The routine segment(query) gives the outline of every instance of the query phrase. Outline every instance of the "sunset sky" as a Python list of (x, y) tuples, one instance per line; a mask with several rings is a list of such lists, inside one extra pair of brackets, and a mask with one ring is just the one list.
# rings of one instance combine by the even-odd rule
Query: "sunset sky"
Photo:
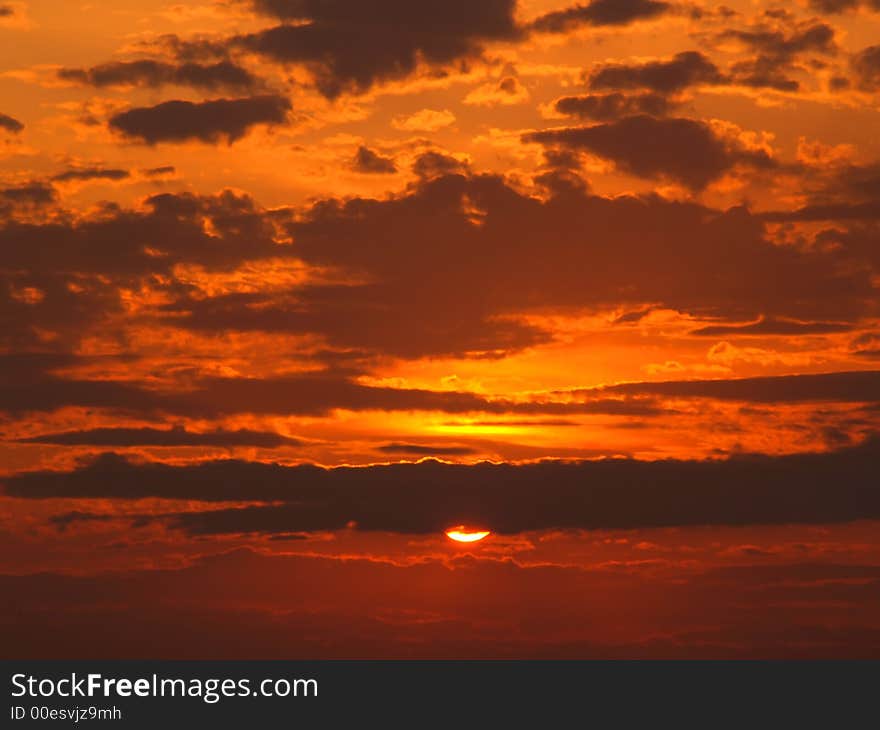
[[(9, 657), (318, 658), (402, 657), (877, 657), (880, 643), (880, 1), (561, 0), (0, 0), (0, 596), (0, 632)], [(458, 526), (491, 532), (484, 540), (458, 544), (443, 533)]]

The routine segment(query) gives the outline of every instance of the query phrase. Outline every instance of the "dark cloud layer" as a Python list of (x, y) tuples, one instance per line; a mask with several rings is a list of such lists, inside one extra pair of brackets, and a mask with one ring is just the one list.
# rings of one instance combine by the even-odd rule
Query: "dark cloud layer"
[(227, 447), (246, 446), (265, 448), (275, 448), (283, 446), (297, 446), (301, 444), (299, 440), (283, 436), (277, 433), (256, 431), (245, 429), (232, 430), (220, 429), (204, 432), (191, 432), (182, 427), (159, 429), (147, 427), (135, 428), (107, 427), (86, 430), (51, 433), (18, 440), (23, 443), (37, 443), (76, 446), (81, 445), (110, 446), (162, 446), (166, 447), (189, 446)]
[(849, 402), (880, 402), (880, 371), (854, 371), (822, 374), (812, 374), (756, 377), (731, 379), (647, 382), (613, 385), (591, 391), (594, 395), (598, 393), (636, 395), (680, 398), (705, 398), (766, 403), (786, 403), (832, 401)]
[(810, 7), (819, 12), (831, 14), (837, 14), (855, 10), (862, 7), (876, 11), (880, 11), (880, 0), (810, 0)]
[(136, 108), (114, 115), (109, 122), (111, 128), (125, 136), (149, 144), (195, 140), (211, 143), (222, 141), (231, 143), (241, 138), (253, 127), (259, 125), (280, 125), (285, 123), (291, 105), (288, 99), (274, 94), (234, 99), (219, 99), (201, 102), (170, 101), (151, 107)]
[(599, 121), (611, 121), (624, 117), (645, 114), (653, 116), (665, 116), (673, 105), (669, 98), (661, 94), (649, 93), (626, 95), (618, 93), (562, 97), (554, 103), (555, 110), (561, 114)]
[(257, 10), (284, 21), (281, 25), (231, 39), (230, 46), (253, 52), (279, 63), (302, 64), (311, 70), (318, 88), (325, 96), (333, 98), (344, 92), (363, 93), (379, 82), (402, 79), (415, 72), (421, 62), (436, 67), (480, 56), (484, 42), (496, 40), (513, 40), (522, 34), (514, 19), (515, 0), (486, 0), (479, 3), (457, 0), (440, 3), (414, 4), (405, 0), (382, 0), (365, 4), (357, 0), (303, 0), (295, 2), (280, 0), (261, 0), (255, 3)]
[[(628, 570), (625, 565), (586, 570), (575, 566), (521, 565), (514, 561), (464, 556), (405, 565), (370, 558), (341, 560), (301, 555), (274, 555), (248, 550), (205, 556), (186, 568), (140, 569), (96, 575), (0, 575), (0, 634), (7, 658), (177, 659), (406, 658), (612, 659), (875, 658), (880, 642), (876, 621), (880, 567), (823, 561), (773, 566), (752, 555), (747, 563), (687, 572), (686, 579), (665, 579)], [(767, 686), (766, 698), (781, 707), (802, 700), (805, 689), (800, 683), (780, 696), (778, 686)], [(809, 681), (810, 690), (820, 694), (827, 689), (820, 682), (840, 671), (833, 664)], [(868, 711), (869, 691), (857, 710), (843, 716), (863, 717)], [(712, 676), (702, 685), (711, 692), (717, 680)], [(456, 683), (462, 683), (462, 672), (456, 667)]]
[(577, 403), (542, 401), (525, 402), (487, 398), (475, 393), (362, 385), (346, 375), (322, 372), (259, 379), (210, 377), (193, 379), (185, 390), (160, 390), (132, 382), (64, 378), (39, 370), (39, 359), (11, 357), (2, 364), (6, 377), (0, 385), (0, 411), (19, 413), (53, 410), (67, 406), (99, 408), (134, 414), (160, 414), (212, 418), (225, 414), (244, 413), (324, 416), (336, 409), (354, 410), (435, 411), (450, 413), (587, 414), (651, 417), (665, 414), (664, 409), (650, 399), (594, 399)]
[(552, 33), (564, 33), (583, 25), (598, 26), (623, 26), (639, 20), (655, 18), (669, 11), (672, 6), (668, 3), (655, 0), (593, 0), (587, 4), (577, 4), (565, 9), (548, 13), (534, 20), (530, 27), (533, 31)]
[(671, 9), (670, 4), (656, 0), (594, 0), (586, 5), (576, 5), (541, 16), (526, 26), (520, 25), (515, 18), (516, 0), (486, 0), (477, 4), (459, 0), (442, 3), (413, 4), (404, 0), (384, 0), (367, 4), (352, 0), (254, 0), (253, 7), (258, 13), (280, 21), (278, 25), (213, 43), (202, 41), (179, 41), (174, 44), (176, 53), (183, 60), (204, 55), (226, 57), (229, 53), (250, 52), (280, 64), (299, 64), (309, 69), (319, 91), (330, 99), (345, 93), (365, 93), (377, 84), (407, 78), (424, 66), (436, 74), (446, 73), (450, 66), (461, 66), (483, 57), (486, 44), (492, 42), (511, 42), (527, 37), (531, 32), (562, 33), (579, 26), (621, 26), (639, 20), (657, 17)]
[(74, 168), (52, 176), (51, 180), (55, 182), (87, 181), (94, 180), (102, 180), (119, 181), (130, 177), (129, 171), (116, 168), (86, 167), (88, 168)]
[(880, 89), (880, 45), (875, 45), (866, 48), (854, 55), (851, 61), (858, 85), (862, 90), (874, 92)]
[(77, 68), (66, 68), (58, 71), (58, 77), (64, 80), (94, 86), (99, 88), (113, 86), (141, 86), (154, 88), (166, 85), (188, 86), (209, 90), (227, 89), (245, 91), (253, 90), (260, 85), (259, 80), (244, 68), (229, 61), (222, 61), (212, 64), (185, 63), (177, 64), (153, 60), (134, 61), (106, 63), (85, 69)]
[(611, 64), (600, 66), (590, 74), (588, 83), (591, 89), (648, 89), (666, 94), (701, 84), (714, 85), (726, 82), (726, 78), (714, 63), (703, 54), (696, 51), (686, 51), (678, 54), (669, 60), (630, 65), (622, 64)]
[(360, 146), (357, 151), (353, 163), (353, 169), (358, 172), (370, 174), (392, 174), (396, 172), (397, 168), (393, 158), (383, 156), (375, 151), (365, 146)]
[(160, 177), (166, 175), (171, 175), (176, 172), (176, 168), (171, 165), (164, 165), (159, 167), (149, 168), (142, 171), (147, 177)]
[(775, 165), (774, 160), (763, 150), (747, 149), (736, 141), (721, 138), (703, 121), (681, 118), (658, 119), (645, 115), (638, 115), (599, 125), (542, 131), (525, 135), (524, 140), (585, 151), (611, 160), (625, 171), (638, 176), (650, 178), (666, 177), (677, 181), (695, 190), (701, 189), (738, 166), (767, 169)]
[(850, 331), (853, 327), (847, 324), (832, 322), (803, 322), (792, 320), (769, 318), (763, 318), (756, 322), (744, 324), (724, 325), (711, 325), (692, 330), (690, 334), (700, 336), (730, 336), (743, 335), (772, 336), (788, 336), (830, 334)]
[(413, 533), (438, 533), (454, 524), (483, 525), (500, 534), (558, 528), (617, 529), (702, 525), (821, 524), (880, 518), (880, 441), (872, 440), (859, 446), (832, 453), (780, 456), (740, 456), (721, 461), (669, 461), (646, 462), (618, 459), (589, 462), (544, 462), (523, 465), (495, 464), (460, 465), (432, 462), (324, 469), (307, 465), (291, 467), (229, 460), (177, 467), (156, 463), (134, 464), (109, 453), (74, 472), (35, 472), (16, 475), (5, 479), (6, 495), (34, 499), (61, 498), (169, 499), (217, 501), (262, 500), (286, 504), (180, 513), (170, 518), (171, 524), (191, 534), (272, 533), (342, 529), (353, 522), (358, 529)]
[(462, 456), (471, 455), (477, 453), (474, 449), (468, 447), (458, 446), (448, 446), (424, 444), (392, 443), (377, 447), (377, 451), (384, 454), (400, 455), (405, 456)]
[(16, 119), (8, 115), (0, 113), (0, 128), (1, 128), (13, 133), (19, 133), (24, 129), (24, 125)]
[[(880, 267), (872, 235), (837, 237), (833, 247), (776, 246), (765, 234), (765, 219), (740, 208), (720, 211), (652, 196), (605, 198), (577, 188), (560, 188), (548, 200), (528, 196), (496, 176), (469, 175), (456, 159), (432, 152), (415, 162), (422, 180), (399, 195), (383, 199), (326, 199), (299, 211), (266, 211), (248, 197), (228, 192), (215, 196), (166, 194), (150, 197), (141, 210), (110, 208), (100, 216), (35, 223), (8, 221), (0, 230), (8, 288), (0, 288), (0, 308), (6, 341), (38, 346), (40, 331), (58, 332), (54, 347), (65, 346), (122, 309), (118, 287), (156, 286), (168, 302), (142, 314), (146, 319), (180, 329), (204, 332), (256, 331), (320, 336), (331, 349), (406, 357), (433, 355), (496, 357), (550, 341), (552, 333), (519, 315), (546, 307), (585, 308), (620, 307), (622, 290), (634, 312), (649, 303), (720, 320), (717, 325), (759, 318), (848, 323), (877, 312), (871, 270)], [(699, 122), (637, 117), (610, 124), (534, 134), (550, 151), (592, 149), (626, 157), (619, 163), (657, 174), (683, 174), (694, 184), (737, 164), (768, 164), (765, 157), (718, 138)], [(281, 290), (210, 295), (174, 279), (175, 265), (192, 262), (209, 271), (230, 271), (245, 262), (280, 257), (339, 272), (350, 280), (333, 283), (307, 282)], [(665, 145), (653, 132), (669, 121), (676, 130)], [(26, 302), (13, 293), (30, 288), (39, 295)], [(468, 266), (449, 266), (450, 261), (468, 261)]]
[(822, 22), (808, 22), (792, 28), (790, 32), (780, 29), (761, 27), (755, 27), (747, 29), (731, 29), (723, 32), (722, 37), (737, 40), (766, 57), (782, 62), (790, 60), (799, 54), (808, 53), (832, 54), (836, 52), (835, 29), (829, 24)]
[(0, 189), (0, 198), (7, 202), (15, 204), (24, 204), (45, 205), (54, 201), (56, 197), (56, 191), (52, 186), (41, 182), (33, 182), (27, 184)]

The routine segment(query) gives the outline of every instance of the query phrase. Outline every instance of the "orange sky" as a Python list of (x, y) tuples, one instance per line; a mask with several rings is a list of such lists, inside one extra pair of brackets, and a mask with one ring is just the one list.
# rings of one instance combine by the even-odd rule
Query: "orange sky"
[[(195, 601), (175, 575), (232, 580), (240, 561), (271, 582), (279, 570), (313, 576), (314, 602), (288, 616), (300, 594), (263, 592), (251, 602), (218, 595), (211, 608), (220, 627), (244, 610), (246, 627), (268, 615), (314, 627), (314, 640), (286, 645), (280, 655), (716, 656), (853, 655), (879, 645), (876, 471), (880, 417), (880, 138), (875, 134), (880, 110), (880, 8), (875, 0), (701, 3), (660, 0), (500, 0), (409, 3), (402, 0), (121, 0), (110, 4), (0, 0), (0, 503), (0, 583), (51, 570), (53, 584), (22, 583), (21, 611), (49, 590), (85, 602), (60, 623), (143, 619), (140, 592), (168, 580), (171, 607), (145, 636)], [(345, 581), (364, 588), (434, 581), (434, 593), (366, 601), (355, 630), (327, 639), (352, 616)], [(471, 574), (497, 587), (492, 601), (459, 604), (442, 591), (462, 591)], [(116, 613), (88, 602), (70, 574), (120, 592)], [(454, 546), (442, 531), (460, 523), (493, 531), (484, 542)], [(767, 601), (805, 611), (789, 639)], [(488, 608), (543, 590), (497, 623)], [(148, 647), (124, 641), (108, 652), (142, 656)], [(617, 625), (607, 623), (623, 602), (640, 606)], [(646, 606), (669, 586), (680, 586), (655, 613)], [(252, 655), (273, 654), (253, 634)]]

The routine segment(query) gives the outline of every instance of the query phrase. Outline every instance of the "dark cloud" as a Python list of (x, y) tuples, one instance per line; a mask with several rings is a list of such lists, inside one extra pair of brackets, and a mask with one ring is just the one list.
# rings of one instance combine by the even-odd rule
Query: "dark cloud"
[[(272, 222), (250, 197), (228, 191), (216, 195), (162, 194), (148, 197), (139, 210), (112, 208), (94, 218), (54, 221), (47, 223), (8, 223), (0, 228), (4, 265), (7, 269), (40, 271), (40, 275), (57, 274), (103, 275), (128, 280), (159, 273), (169, 274), (175, 264), (186, 261), (196, 262), (210, 270), (235, 268), (244, 261), (283, 255), (284, 249), (275, 242)], [(211, 234), (203, 230), (206, 220), (211, 226)]]
[(24, 129), (24, 125), (21, 122), (14, 118), (5, 114), (0, 113), (0, 128), (1, 128), (13, 133), (19, 133)]
[(592, 71), (588, 81), (591, 89), (647, 89), (657, 93), (670, 94), (701, 86), (740, 85), (757, 88), (771, 88), (783, 91), (795, 91), (799, 89), (799, 83), (785, 75), (793, 70), (789, 59), (796, 53), (781, 57), (770, 52), (734, 63), (727, 72), (722, 72), (717, 65), (702, 53), (695, 51), (685, 51), (669, 59), (633, 64), (605, 64)]
[(851, 60), (851, 64), (856, 77), (859, 88), (866, 91), (875, 91), (880, 90), (880, 45), (875, 45), (866, 48), (854, 55)]
[[(171, 275), (177, 263), (190, 260), (209, 270), (229, 270), (245, 261), (283, 255), (283, 248), (275, 242), (273, 224), (248, 197), (225, 192), (217, 196), (159, 195), (149, 198), (141, 210), (124, 210), (111, 206), (94, 217), (57, 216), (45, 223), (24, 222), (11, 219), (0, 225), (3, 270), (0, 274), (0, 341), (6, 346), (47, 348), (74, 347), (79, 340), (95, 332), (91, 327), (100, 327), (100, 336), (112, 337), (117, 330), (106, 325), (106, 320), (120, 313), (123, 307), (119, 289), (123, 286), (156, 286), (162, 276), (176, 295), (189, 288), (174, 281)], [(44, 204), (52, 201), (52, 190), (41, 183), (9, 191), (0, 201), (9, 200), (11, 205)]]
[(600, 26), (621, 26), (640, 20), (655, 18), (671, 10), (672, 6), (668, 3), (655, 0), (593, 0), (587, 5), (578, 4), (562, 10), (550, 12), (534, 20), (529, 28), (535, 31), (549, 33), (564, 33), (583, 25)]
[(649, 178), (667, 177), (696, 190), (702, 189), (739, 165), (766, 170), (775, 166), (774, 160), (764, 151), (744, 148), (738, 141), (720, 138), (706, 122), (682, 118), (656, 119), (646, 115), (639, 115), (600, 125), (533, 132), (524, 136), (525, 141), (583, 150), (611, 160), (623, 170), (634, 175)]
[(462, 465), (433, 462), (325, 469), (306, 465), (289, 467), (231, 460), (209, 462), (188, 466), (170, 466), (160, 463), (131, 463), (111, 453), (73, 472), (32, 472), (5, 478), (5, 494), (26, 499), (68, 498), (165, 499), (216, 501), (261, 500), (285, 504), (182, 513), (171, 517), (171, 524), (193, 535), (235, 533), (284, 533), (342, 529), (354, 521), (358, 529), (413, 533), (438, 533), (454, 524), (479, 524), (500, 533), (569, 528), (590, 529), (631, 529), (694, 525), (821, 524), (880, 518), (880, 442), (873, 440), (837, 452), (775, 456), (740, 456), (718, 461), (641, 461), (618, 459), (582, 462), (544, 462), (519, 465), (486, 463)]
[[(5, 336), (38, 345), (38, 332), (57, 332), (56, 346), (89, 334), (89, 327), (123, 310), (118, 288), (150, 286), (168, 302), (142, 312), (141, 318), (181, 329), (207, 332), (254, 331), (316, 335), (333, 351), (413, 357), (440, 355), (495, 357), (550, 341), (552, 334), (521, 314), (547, 307), (601, 308), (626, 306), (640, 312), (648, 303), (730, 323), (765, 317), (844, 323), (869, 315), (876, 300), (869, 266), (880, 266), (871, 235), (853, 236), (845, 245), (777, 246), (765, 236), (764, 219), (738, 207), (725, 212), (690, 203), (676, 203), (653, 196), (605, 198), (572, 186), (541, 199), (514, 188), (499, 177), (470, 175), (456, 160), (432, 152), (416, 163), (422, 179), (397, 195), (382, 199), (326, 199), (299, 210), (264, 210), (248, 197), (228, 192), (215, 196), (156, 194), (137, 210), (110, 208), (95, 217), (53, 219), (45, 223), (7, 222), (0, 230), (7, 288), (0, 288)], [(280, 290), (226, 294), (202, 292), (174, 278), (177, 264), (196, 263), (209, 271), (230, 271), (245, 262), (280, 257), (336, 272), (349, 282), (308, 281)], [(44, 293), (39, 302), (24, 302), (7, 292), (30, 288)], [(693, 144), (668, 164), (685, 164), (701, 150)], [(651, 151), (667, 163), (674, 151)], [(661, 149), (662, 137), (644, 141)], [(450, 261), (467, 261), (467, 266), (449, 266)], [(442, 172), (457, 165), (456, 175)]]
[(653, 116), (665, 116), (674, 104), (664, 94), (646, 93), (634, 95), (626, 95), (618, 93), (563, 97), (557, 100), (554, 105), (555, 110), (561, 114), (599, 121), (611, 121), (624, 117), (645, 114)]
[(823, 204), (810, 204), (798, 209), (790, 211), (773, 211), (762, 214), (763, 219), (771, 222), (812, 221), (822, 221), (875, 220), (880, 219), (880, 200), (863, 202), (839, 202)]
[(370, 174), (391, 174), (398, 171), (393, 158), (383, 156), (365, 146), (360, 146), (357, 151), (353, 163), (353, 169), (358, 172)]
[(195, 140), (210, 143), (225, 141), (231, 143), (241, 138), (255, 125), (280, 125), (286, 122), (291, 105), (288, 99), (274, 94), (234, 99), (219, 99), (201, 102), (170, 101), (151, 107), (136, 108), (114, 115), (109, 122), (111, 128), (127, 137), (149, 144)]
[(140, 60), (136, 61), (106, 63), (86, 69), (65, 68), (58, 71), (58, 77), (64, 80), (97, 87), (120, 86), (141, 86), (155, 88), (165, 85), (190, 86), (196, 88), (211, 90), (225, 89), (246, 91), (255, 89), (261, 85), (258, 79), (244, 68), (226, 60), (211, 64), (188, 63), (176, 64), (153, 60)]
[(61, 182), (100, 180), (120, 181), (130, 177), (129, 171), (115, 168), (109, 168), (89, 167), (71, 169), (55, 175), (50, 178), (53, 182)]
[(414, 173), (421, 178), (428, 179), (450, 175), (465, 174), (469, 173), (469, 166), (456, 158), (436, 151), (430, 151), (419, 155), (412, 167)]
[(171, 175), (176, 172), (176, 168), (171, 165), (167, 165), (143, 170), (143, 174), (149, 177), (159, 177), (167, 175)]
[(812, 9), (821, 13), (836, 14), (852, 11), (862, 7), (876, 11), (880, 11), (880, 0), (810, 0), (809, 4)]
[(187, 431), (183, 426), (163, 430), (149, 427), (133, 428), (109, 427), (47, 434), (18, 440), (24, 443), (38, 443), (63, 445), (128, 446), (153, 446), (168, 447), (189, 446), (240, 447), (277, 448), (283, 446), (297, 446), (301, 444), (299, 440), (283, 436), (277, 433), (256, 431), (246, 429), (230, 430), (220, 429), (204, 432)]
[[(238, 550), (205, 556), (184, 567), (139, 566), (130, 570), (76, 575), (48, 572), (0, 575), (0, 630), (6, 656), (17, 659), (213, 659), (413, 659), (524, 659), (715, 659), (876, 658), (880, 640), (873, 618), (880, 582), (880, 567), (831, 561), (775, 564), (752, 552), (736, 559), (739, 564), (678, 573), (673, 579), (635, 574), (623, 563), (584, 570), (580, 565), (532, 564), (471, 555), (425, 559), (409, 563), (365, 558), (331, 559), (315, 555), (269, 554), (263, 551)], [(782, 707), (827, 692), (827, 680), (846, 682), (833, 662), (791, 690), (783, 690)], [(870, 692), (862, 692), (865, 700), (856, 707), (834, 708), (838, 715), (857, 719), (870, 714)], [(767, 686), (764, 695), (780, 703), (778, 686)], [(404, 686), (420, 693), (421, 674)], [(481, 695), (486, 688), (474, 682), (468, 697)], [(713, 695), (714, 673), (700, 685)], [(124, 550), (133, 546), (123, 540), (106, 549)], [(454, 666), (455, 682), (461, 684), (461, 668)], [(296, 533), (277, 534), (297, 540)]]
[(479, 452), (471, 448), (462, 446), (450, 446), (419, 444), (397, 443), (392, 443), (377, 447), (376, 451), (386, 454), (390, 454), (414, 456), (463, 456), (472, 455)]
[(15, 10), (13, 6), (3, 4), (5, 5), (0, 5), (0, 17), (10, 17), (15, 14)]
[(710, 325), (693, 330), (688, 334), (700, 336), (735, 336), (739, 335), (778, 336), (787, 336), (829, 334), (851, 331), (854, 327), (849, 324), (833, 322), (804, 322), (774, 318), (762, 318), (756, 322), (744, 324), (726, 325)]
[(654, 311), (651, 307), (635, 310), (624, 313), (614, 319), (613, 324), (617, 325), (622, 324), (630, 324), (639, 322)]
[(230, 39), (231, 46), (253, 52), (277, 62), (304, 65), (310, 70), (320, 92), (331, 99), (344, 92), (363, 93), (377, 83), (404, 78), (415, 72), (421, 63), (438, 67), (481, 56), (484, 42), (515, 39), (523, 33), (514, 20), (515, 0), (486, 0), (477, 4), (466, 0), (452, 0), (442, 3), (414, 4), (406, 0), (381, 0), (367, 4), (356, 0), (300, 0), (293, 2), (278, 0), (261, 0), (255, 3), (256, 10), (286, 22), (280, 25)]
[(781, 61), (788, 61), (800, 54), (807, 53), (834, 54), (837, 50), (834, 27), (826, 23), (809, 21), (786, 32), (785, 30), (756, 27), (744, 30), (740, 29), (732, 29), (722, 32), (721, 37), (727, 39), (735, 39), (764, 56)]
[(828, 24), (811, 20), (795, 24), (789, 15), (783, 12), (775, 15), (768, 11), (764, 17), (772, 24), (760, 23), (746, 29), (730, 29), (720, 34), (719, 38), (724, 41), (736, 39), (757, 55), (735, 62), (730, 66), (730, 75), (733, 83), (756, 88), (768, 88), (786, 92), (794, 92), (800, 90), (800, 84), (792, 75), (803, 72), (802, 57), (812, 54), (833, 55), (838, 51), (834, 28)]
[(852, 354), (858, 357), (869, 359), (880, 359), (880, 333), (875, 332), (871, 332), (860, 335), (852, 340), (850, 347)]
[[(563, 415), (584, 414), (623, 416), (659, 416), (669, 412), (650, 399), (596, 398), (580, 402), (530, 401), (526, 402), (487, 398), (471, 392), (437, 391), (362, 385), (351, 377), (325, 372), (280, 377), (254, 378), (195, 378), (181, 391), (157, 390), (132, 382), (74, 379), (55, 375), (50, 368), (40, 368), (37, 361), (11, 357), (0, 361), (0, 410), (14, 414), (58, 409), (67, 406), (80, 406), (136, 414), (165, 414), (209, 418), (238, 413), (301, 415), (326, 415), (334, 410), (435, 411), (450, 413), (537, 414)], [(21, 362), (31, 362), (31, 367), (22, 369)]]
[(23, 185), (0, 189), (0, 198), (10, 203), (19, 204), (45, 205), (53, 202), (56, 198), (56, 191), (52, 186), (41, 182), (33, 182)]
[(676, 54), (672, 59), (631, 65), (623, 64), (609, 64), (601, 66), (591, 73), (588, 83), (591, 89), (646, 89), (666, 94), (699, 85), (714, 85), (726, 83), (727, 79), (713, 62), (702, 53), (695, 51), (687, 51)]
[(752, 377), (738, 379), (692, 380), (626, 383), (580, 392), (594, 396), (611, 395), (648, 396), (670, 398), (704, 398), (762, 403), (838, 402), (880, 402), (880, 371), (853, 371), (818, 374)]
[(731, 67), (732, 77), (735, 83), (748, 87), (773, 89), (786, 92), (794, 92), (800, 90), (800, 83), (787, 74), (794, 70), (785, 65), (781, 65), (773, 56), (758, 56), (758, 57), (734, 63)]
[[(626, 290), (635, 309), (648, 302), (737, 322), (763, 316), (807, 321), (849, 320), (857, 312), (865, 312), (874, 296), (869, 273), (854, 262), (870, 254), (868, 246), (848, 259), (835, 250), (778, 246), (765, 239), (761, 220), (739, 207), (723, 213), (692, 204), (671, 203), (655, 197), (606, 199), (580, 190), (540, 200), (516, 191), (499, 178), (488, 176), (440, 175), (388, 200), (322, 200), (289, 225), (293, 254), (315, 267), (335, 267), (365, 282), (346, 285), (305, 285), (283, 293), (254, 293), (180, 299), (166, 306), (175, 326), (213, 332), (232, 330), (322, 334), (332, 347), (412, 357), (447, 354), (487, 357), (546, 342), (550, 333), (513, 315), (537, 307), (587, 307), (620, 306), (620, 291)], [(468, 266), (450, 266), (449, 261), (468, 261)], [(648, 143), (663, 146), (654, 136)]]

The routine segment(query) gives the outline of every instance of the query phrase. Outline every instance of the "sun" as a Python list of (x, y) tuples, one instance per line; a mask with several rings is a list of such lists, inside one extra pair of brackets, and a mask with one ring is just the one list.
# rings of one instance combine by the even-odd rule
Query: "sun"
[(452, 540), (458, 542), (468, 543), (480, 541), (490, 535), (490, 531), (484, 530), (479, 530), (467, 527), (463, 525), (459, 525), (448, 529), (444, 534)]

